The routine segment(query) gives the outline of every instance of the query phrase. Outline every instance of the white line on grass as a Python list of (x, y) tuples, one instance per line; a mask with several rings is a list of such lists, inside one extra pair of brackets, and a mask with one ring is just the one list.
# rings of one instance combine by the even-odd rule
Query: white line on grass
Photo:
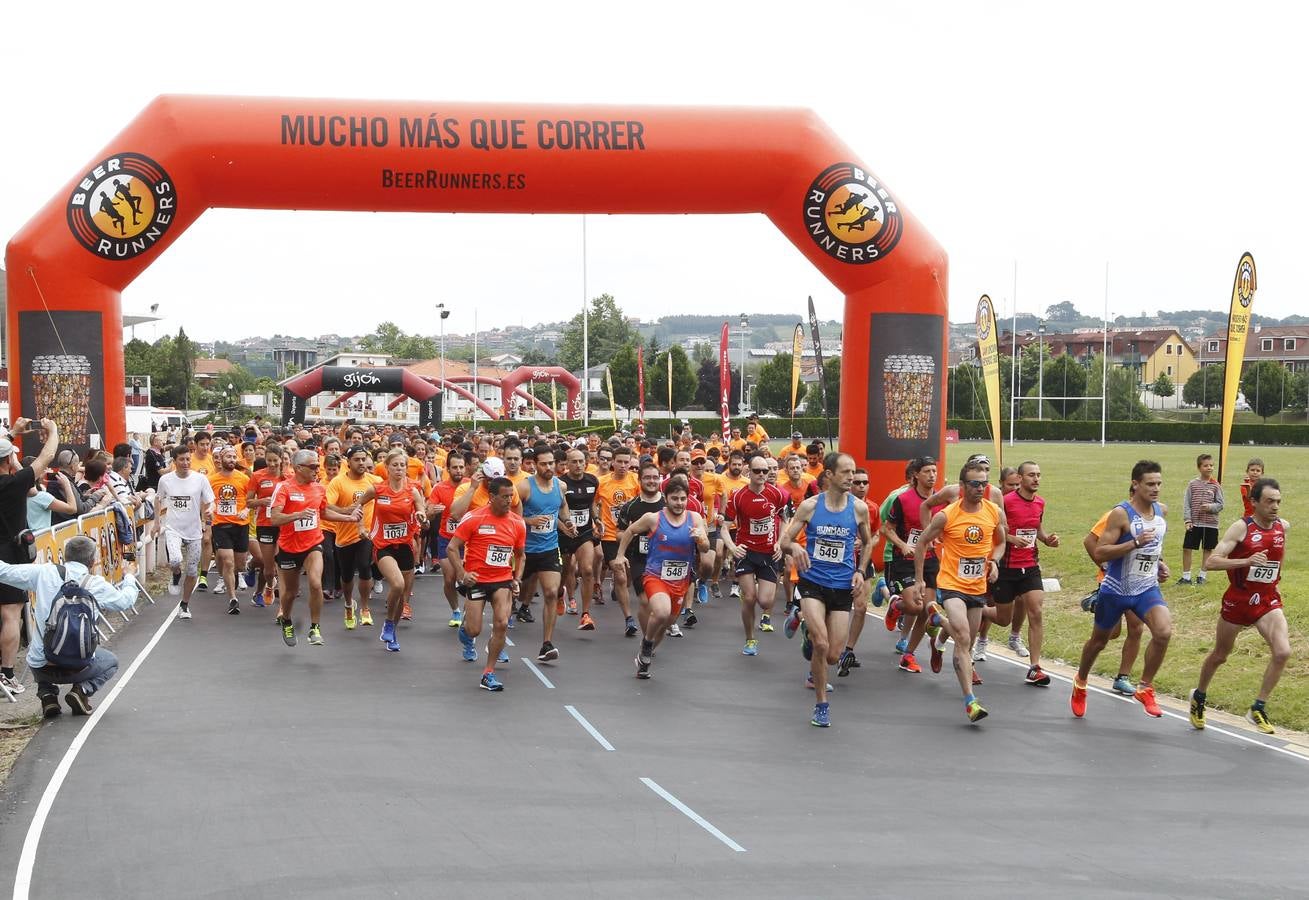
[(565, 708), (570, 714), (606, 751), (612, 752), (616, 749), (588, 722), (574, 706), (566, 705)]
[[(1302, 762), (1309, 762), (1309, 756), (1284, 747), (1278, 746), (1252, 736), (1217, 726), (1207, 725), (1204, 731), (1217, 733), (1280, 753)], [(1125, 703), (1136, 704), (1135, 698), (1093, 685), (1088, 682), (1088, 690)], [(1005, 656), (998, 655), (988, 658), (1004, 662), (1025, 669), (1029, 668), (1028, 664), (1021, 660), (1011, 659)], [(1189, 725), (1189, 716), (1161, 707), (1164, 716), (1185, 722)], [(1050, 672), (1045, 672), (1050, 677), (1071, 685), (1073, 678)], [(884, 617), (875, 615), (869, 610), (865, 614), (880, 620)], [(950, 638), (949, 643), (955, 643)]]
[(746, 848), (738, 844), (651, 779), (647, 777), (641, 777), (640, 781), (697, 824), (735, 852), (746, 852)]
[(549, 689), (555, 689), (553, 683), (545, 676), (543, 672), (526, 657), (522, 657), (521, 659), (543, 685)]
[(35, 858), (44, 825), (58, 793), (78, 754), (99, 722), (174, 621), (178, 607), (174, 607), (167, 615), (152, 638), (119, 678), (106, 697), (98, 703), (92, 714), (70, 744), (43, 793), (25, 838), (15, 877), (14, 900), (28, 900)]

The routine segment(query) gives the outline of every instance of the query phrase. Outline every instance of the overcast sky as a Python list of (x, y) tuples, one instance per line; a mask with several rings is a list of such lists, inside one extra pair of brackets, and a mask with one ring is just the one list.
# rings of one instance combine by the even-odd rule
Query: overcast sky
[[(285, 4), (236, 0), (221, 5), (139, 2), (120, 13), (100, 2), (5, 4), (0, 34), (0, 90), (4, 91), (0, 231), (6, 241), (158, 93), (194, 93), (471, 101), (802, 106), (813, 108), (941, 242), (949, 253), (951, 319), (969, 320), (978, 293), (991, 293), (1002, 316), (1011, 314), (1016, 260), (1018, 309), (1035, 312), (1064, 299), (1093, 314), (1103, 309), (1107, 261), (1110, 315), (1192, 308), (1226, 309), (1240, 252), (1253, 251), (1260, 276), (1255, 312), (1276, 317), (1305, 311), (1309, 294), (1303, 186), (1306, 8), (1288, 3), (1053, 3), (711, 3)], [(584, 296), (581, 219), (562, 216), (517, 217), (512, 261), (488, 250), (504, 217), (211, 210), (123, 293), (125, 313), (160, 304), (160, 333), (182, 326), (201, 341), (252, 335), (366, 332), (386, 317), (408, 330), (436, 333), (431, 305), (444, 300), (453, 310), (447, 332), (471, 332), (475, 307), (482, 328), (562, 319), (579, 309)], [(740, 231), (712, 228), (704, 217), (587, 217), (586, 291), (613, 293), (628, 313), (801, 313), (810, 294), (824, 319), (842, 316), (842, 296), (761, 216)], [(335, 253), (343, 216), (358, 222), (348, 249)]]

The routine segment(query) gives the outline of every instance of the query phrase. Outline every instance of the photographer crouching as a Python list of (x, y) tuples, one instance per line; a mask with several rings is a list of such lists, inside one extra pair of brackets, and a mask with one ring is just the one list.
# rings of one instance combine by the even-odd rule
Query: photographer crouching
[[(19, 466), (20, 455), (17, 446), (7, 437), (0, 437), (0, 561), (7, 563), (29, 563), (32, 559), (33, 536), (28, 524), (27, 511), (28, 494), (45, 475), (58, 450), (58, 428), (52, 420), (42, 419), (40, 424), (46, 435), (43, 448), (30, 466)], [(21, 693), (24, 687), (17, 679), (14, 670), (22, 627), (23, 605), (28, 599), (25, 591), (0, 583), (0, 678), (10, 693)], [(14, 437), (25, 433), (32, 423), (30, 419), (20, 418), (13, 423)]]
[(98, 646), (94, 629), (96, 610), (122, 611), (134, 607), (139, 589), (135, 577), (128, 575), (117, 588), (93, 571), (98, 561), (98, 544), (91, 538), (79, 535), (69, 539), (64, 546), (65, 564), (45, 563), (11, 565), (0, 560), (0, 585), (36, 593), (35, 616), (38, 627), (30, 637), (27, 659), (46, 718), (59, 716), (58, 684), (71, 684), (64, 699), (74, 715), (89, 715), (92, 708), (89, 700), (118, 670), (118, 660), (112, 652)]

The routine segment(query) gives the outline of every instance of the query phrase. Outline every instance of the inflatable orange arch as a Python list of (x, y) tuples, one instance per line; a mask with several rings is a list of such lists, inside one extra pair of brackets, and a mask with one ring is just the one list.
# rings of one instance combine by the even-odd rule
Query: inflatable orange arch
[(6, 248), (11, 415), (54, 417), (69, 443), (111, 445), (125, 437), (120, 293), (208, 208), (507, 213), (680, 214), (763, 213), (845, 297), (839, 445), (870, 470), (875, 488), (902, 483), (904, 460), (927, 452), (940, 457), (944, 448), (947, 260), (943, 250), (886, 185), (810, 111), (802, 109), (484, 104), (169, 95), (157, 98), (49, 201)]

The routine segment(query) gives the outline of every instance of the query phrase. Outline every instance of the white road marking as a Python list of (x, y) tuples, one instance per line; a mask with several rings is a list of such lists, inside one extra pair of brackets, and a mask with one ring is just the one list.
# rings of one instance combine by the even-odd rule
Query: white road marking
[(26, 834), (15, 877), (14, 900), (28, 900), (36, 853), (47, 818), (62, 785), (79, 753), (100, 721), (175, 620), (180, 603), (168, 613), (152, 638), (124, 672), (104, 699), (98, 702), (92, 714), (70, 744), (41, 797), (35, 814)]
[(570, 714), (606, 751), (612, 752), (616, 750), (598, 731), (577, 710), (574, 706), (566, 705), (565, 708)]
[(747, 852), (745, 848), (738, 844), (651, 779), (647, 777), (640, 777), (641, 782), (701, 827), (735, 852)]
[(543, 685), (549, 689), (555, 689), (553, 683), (547, 678), (543, 672), (526, 657), (522, 657), (521, 659)]

